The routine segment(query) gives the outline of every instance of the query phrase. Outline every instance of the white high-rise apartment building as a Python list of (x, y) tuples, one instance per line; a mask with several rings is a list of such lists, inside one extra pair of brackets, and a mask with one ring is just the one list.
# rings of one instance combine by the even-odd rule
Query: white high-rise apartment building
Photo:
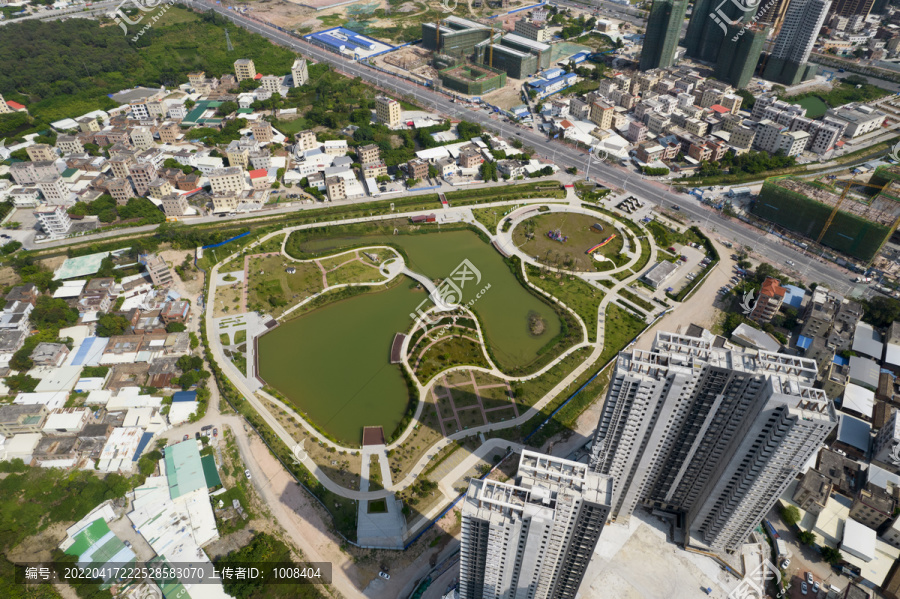
[(291, 68), (292, 80), (292, 87), (297, 87), (304, 85), (308, 82), (308, 71), (306, 59), (301, 58), (297, 58), (294, 62)]
[(587, 465), (523, 449), (515, 484), (493, 480), (471, 480), (462, 507), (459, 590), (460, 599), (506, 598), (537, 599), (567, 599), (575, 597), (609, 512), (612, 482), (609, 477), (590, 472)]
[(48, 235), (53, 236), (65, 235), (71, 226), (71, 221), (64, 206), (60, 205), (51, 206), (47, 205), (36, 210), (34, 213), (42, 230)]
[(731, 349), (708, 333), (695, 337), (660, 332), (650, 351), (636, 349), (619, 355), (593, 444), (592, 469), (613, 479), (611, 517), (618, 521), (626, 520), (638, 505), (676, 514), (682, 517), (690, 545), (712, 551), (734, 551), (758, 524), (837, 423), (836, 411), (822, 390), (812, 388), (817, 374), (815, 361), (782, 354)]
[(772, 57), (796, 63), (805, 63), (808, 59), (831, 5), (831, 0), (791, 0), (772, 52)]

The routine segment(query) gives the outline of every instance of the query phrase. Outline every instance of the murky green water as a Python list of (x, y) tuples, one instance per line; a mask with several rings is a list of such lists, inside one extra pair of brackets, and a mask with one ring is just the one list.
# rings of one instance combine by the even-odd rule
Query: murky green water
[[(380, 425), (389, 436), (399, 423), (408, 404), (407, 390), (398, 365), (389, 365), (389, 351), (395, 333), (405, 331), (411, 323), (410, 314), (428, 296), (404, 283), (391, 290), (360, 296), (329, 305), (286, 323), (259, 340), (259, 365), (262, 378), (294, 402), (318, 425), (340, 440), (354, 444), (360, 443), (362, 426)], [(488, 343), (501, 368), (511, 368), (528, 364), (536, 358), (539, 350), (559, 333), (561, 324), (553, 310), (523, 288), (495, 250), (467, 230), (443, 233), (393, 236), (388, 240), (402, 247), (409, 257), (411, 269), (434, 279), (446, 279), (465, 258), (477, 270), (481, 280), (469, 279), (462, 288), (464, 301), (469, 301), (488, 286), (472, 307), (481, 317)], [(536, 337), (529, 331), (529, 314), (536, 314), (544, 321), (544, 332)], [(333, 240), (312, 241), (313, 249), (333, 248)]]

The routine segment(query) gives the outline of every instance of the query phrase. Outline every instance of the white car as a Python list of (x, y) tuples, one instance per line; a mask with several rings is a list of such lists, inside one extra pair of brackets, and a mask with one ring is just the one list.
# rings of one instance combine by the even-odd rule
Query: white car
[(801, 582), (801, 592), (804, 596), (805, 595), (808, 593), (808, 587), (806, 583), (807, 582)]
[(790, 565), (790, 559), (786, 559), (782, 561), (781, 565), (781, 569), (786, 570)]
[(811, 572), (807, 571), (805, 577), (806, 575), (806, 581), (809, 585), (813, 584), (814, 580), (813, 576)]
[(245, 469), (244, 473), (246, 477), (247, 480), (250, 480), (252, 477), (249, 469)]
[(379, 571), (378, 576), (386, 580), (388, 580), (390, 579), (390, 575), (383, 571)]

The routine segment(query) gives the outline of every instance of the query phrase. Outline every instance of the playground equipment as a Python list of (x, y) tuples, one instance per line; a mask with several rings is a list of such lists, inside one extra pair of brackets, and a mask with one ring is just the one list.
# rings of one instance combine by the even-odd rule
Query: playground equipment
[(563, 243), (567, 242), (568, 237), (563, 235), (560, 229), (553, 231), (548, 231), (547, 234), (548, 238), (558, 242)]
[(588, 254), (593, 254), (597, 250), (605, 246), (616, 237), (616, 234), (612, 234), (602, 242), (588, 249), (585, 253)]

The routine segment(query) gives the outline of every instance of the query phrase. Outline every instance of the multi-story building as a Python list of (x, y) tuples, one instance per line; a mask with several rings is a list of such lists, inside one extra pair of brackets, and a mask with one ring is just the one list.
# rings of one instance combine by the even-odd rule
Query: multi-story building
[(174, 281), (172, 274), (165, 260), (160, 256), (156, 254), (144, 254), (139, 257), (139, 261), (145, 268), (150, 278), (153, 285), (159, 287), (169, 287)]
[(419, 158), (411, 159), (407, 164), (407, 173), (409, 178), (413, 178), (422, 181), (428, 177), (429, 167), (428, 162)]
[(264, 169), (268, 169), (271, 165), (271, 155), (268, 149), (261, 149), (259, 150), (251, 151), (248, 156), (250, 165), (253, 170)]
[(59, 236), (67, 234), (71, 226), (71, 221), (64, 206), (60, 205), (56, 205), (52, 206), (48, 205), (37, 209), (34, 213), (42, 230), (48, 235), (55, 236)]
[(477, 145), (471, 143), (460, 148), (459, 155), (459, 165), (463, 168), (475, 168), (481, 165), (484, 161), (484, 157)]
[[(81, 142), (76, 136), (70, 135), (60, 135), (57, 137), (56, 144), (57, 148), (65, 155), (69, 154), (82, 153), (85, 151)], [(55, 160), (54, 156), (51, 160)]]
[(180, 136), (180, 128), (178, 124), (171, 121), (167, 121), (158, 128), (158, 132), (160, 137), (160, 141), (165, 144), (175, 144)]
[(848, 516), (872, 529), (877, 529), (892, 518), (896, 505), (895, 498), (877, 485), (867, 484), (864, 488), (860, 489), (851, 506)]
[(367, 163), (380, 162), (381, 158), (379, 146), (375, 144), (367, 144), (367, 145), (357, 147), (357, 155), (360, 163), (364, 164)]
[(744, 149), (749, 149), (754, 143), (757, 130), (746, 126), (740, 126), (732, 131), (729, 143), (737, 148)]
[(238, 81), (239, 82), (246, 79), (254, 79), (257, 73), (255, 67), (255, 65), (252, 59), (238, 59), (234, 64), (235, 76)]
[(141, 120), (147, 120), (151, 118), (150, 112), (148, 108), (146, 100), (138, 100), (130, 102), (130, 108), (133, 118)]
[(886, 114), (870, 106), (863, 104), (848, 104), (835, 108), (831, 108), (826, 112), (826, 116), (846, 124), (844, 135), (851, 138), (863, 135), (872, 131), (879, 129), (886, 119)]
[(283, 81), (283, 77), (272, 75), (267, 75), (260, 78), (260, 88), (265, 90), (272, 94), (280, 93)]
[(175, 190), (171, 183), (168, 179), (162, 177), (158, 177), (148, 185), (148, 196), (153, 199), (160, 200), (164, 197), (173, 193)]
[(137, 162), (136, 161), (133, 154), (119, 154), (108, 161), (113, 174), (117, 178), (127, 178), (129, 175), (129, 167)]
[[(244, 138), (231, 141), (225, 150), (229, 165), (232, 167), (239, 167), (243, 169), (247, 168), (249, 161), (249, 153), (259, 149), (259, 143), (254, 139)], [(261, 134), (264, 135), (264, 133), (261, 129)]]
[(515, 33), (532, 40), (540, 42), (549, 42), (552, 38), (552, 33), (546, 23), (523, 19), (521, 19), (515, 22)]
[(314, 131), (309, 130), (304, 130), (295, 134), (296, 143), (294, 152), (298, 154), (305, 151), (314, 149), (319, 147), (320, 144), (317, 142)]
[(672, 65), (688, 3), (687, 0), (654, 0), (649, 15), (639, 67), (641, 71), (645, 71), (656, 68), (664, 68)]
[(758, 350), (746, 351), (726, 348), (708, 333), (695, 337), (660, 332), (650, 350), (633, 350), (619, 354), (593, 444), (592, 469), (613, 478), (612, 518), (626, 520), (637, 505), (677, 514), (684, 520), (688, 544), (711, 551), (735, 551), (795, 478), (793, 474), (815, 454), (838, 421), (835, 409), (822, 390), (811, 388), (816, 379), (816, 366), (812, 360)]
[(325, 179), (325, 183), (327, 196), (330, 201), (342, 200), (346, 199), (346, 186), (343, 178), (338, 176), (330, 176)]
[(167, 218), (181, 218), (187, 211), (189, 206), (187, 200), (183, 195), (174, 194), (170, 194), (163, 197), (161, 201), (162, 208)]
[(472, 479), (462, 504), (462, 524), (460, 554), (459, 597), (465, 599), (528, 597), (546, 599), (575, 598), (609, 513), (612, 482), (609, 477), (590, 472), (585, 464), (537, 453), (526, 449), (522, 451), (515, 483)]
[(213, 205), (213, 213), (224, 213), (234, 212), (241, 201), (241, 196), (238, 194), (226, 194), (224, 195), (214, 195), (211, 200)]
[(233, 166), (231, 167), (216, 169), (208, 174), (212, 194), (217, 195), (229, 195), (238, 194), (244, 190), (245, 184), (244, 170), (239, 167)]
[[(49, 414), (47, 407), (42, 404), (13, 404), (0, 406), (0, 434), (6, 437), (19, 434), (40, 433)], [(4, 104), (1, 97), (0, 104)]]
[(807, 62), (830, 7), (832, 0), (792, 0), (788, 5), (783, 22), (772, 51), (763, 71), (763, 77), (768, 80), (788, 85), (793, 85), (811, 78), (815, 73), (816, 67)]
[(613, 106), (603, 101), (597, 100), (592, 103), (590, 111), (590, 120), (594, 123), (601, 129), (609, 129), (612, 124), (612, 119), (615, 109)]
[(766, 323), (771, 321), (780, 308), (788, 290), (781, 285), (779, 280), (771, 277), (767, 277), (761, 287), (755, 304), (748, 317), (758, 323)]
[(292, 80), (292, 87), (298, 87), (307, 83), (309, 78), (308, 73), (307, 61), (303, 58), (297, 58), (294, 62), (291, 68)]
[(128, 179), (124, 178), (116, 178), (106, 182), (106, 188), (108, 192), (116, 201), (118, 205), (123, 205), (127, 204), (128, 200), (136, 196), (132, 185)]
[(807, 146), (810, 136), (806, 131), (784, 131), (779, 137), (779, 143), (777, 151), (781, 151), (786, 157), (792, 157), (800, 155)]
[(52, 147), (47, 144), (35, 144), (26, 148), (26, 152), (30, 159), (31, 160), (36, 162), (41, 161), (56, 161), (57, 156)]
[[(729, 83), (740, 89), (746, 88), (755, 72), (761, 53), (769, 32), (769, 26), (757, 23), (749, 24), (740, 21), (727, 24), (728, 31), (721, 42), (713, 75), (718, 79)], [(712, 21), (708, 17), (705, 21)]]
[(802, 318), (803, 324), (801, 330), (801, 334), (810, 338), (818, 336), (827, 337), (832, 325), (838, 306), (828, 289), (820, 286), (814, 290), (811, 298), (808, 303)]
[(378, 96), (375, 101), (376, 117), (377, 121), (382, 123), (392, 128), (400, 124), (401, 114), (401, 108), (399, 102), (391, 98), (384, 96)]
[(148, 127), (138, 126), (140, 127), (133, 127), (129, 132), (132, 145), (136, 148), (142, 150), (152, 147), (154, 141), (153, 134)]
[(641, 121), (632, 121), (629, 125), (628, 131), (626, 137), (630, 142), (637, 144), (647, 139), (647, 127)]
[(267, 143), (273, 141), (273, 129), (270, 123), (264, 120), (259, 120), (252, 122), (250, 128), (254, 138), (257, 143)]
[(63, 205), (69, 204), (69, 200), (71, 192), (68, 186), (58, 174), (53, 176), (43, 177), (36, 182), (37, 186), (47, 203)]
[(849, 26), (849, 18), (854, 17), (861, 17), (864, 19), (868, 16), (874, 4), (874, 0), (835, 0), (832, 8), (831, 13), (837, 16), (848, 18), (848, 21), (845, 27)]
[(150, 185), (157, 177), (157, 170), (155, 166), (152, 162), (138, 162), (129, 166), (129, 172), (132, 183), (138, 196), (145, 197), (149, 190)]

